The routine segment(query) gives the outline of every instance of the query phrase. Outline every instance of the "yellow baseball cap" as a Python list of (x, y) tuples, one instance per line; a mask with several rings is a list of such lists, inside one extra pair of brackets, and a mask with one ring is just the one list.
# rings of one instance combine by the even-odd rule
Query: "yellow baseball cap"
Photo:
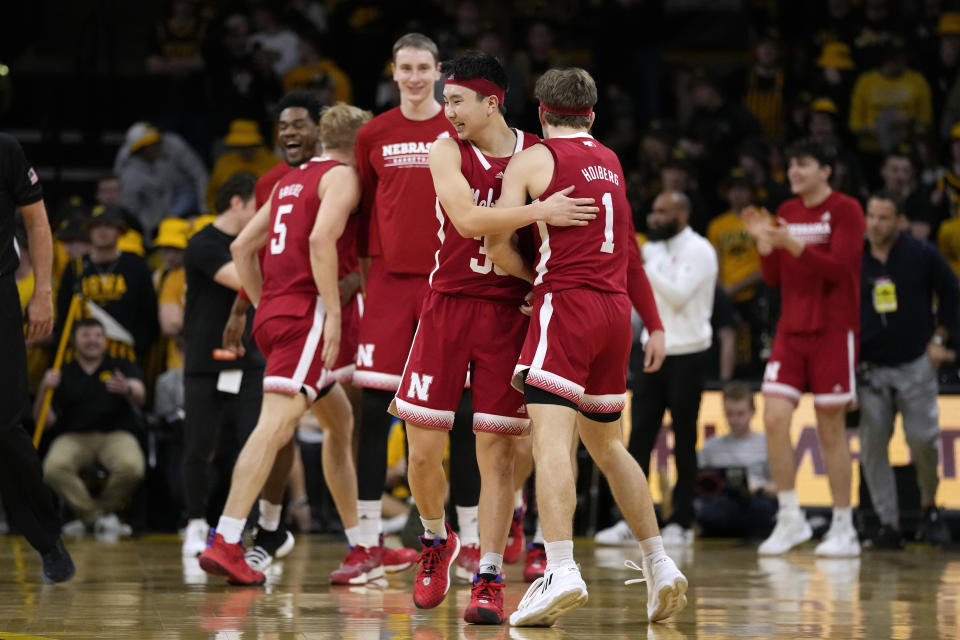
[(841, 42), (828, 42), (823, 45), (820, 56), (815, 63), (822, 68), (835, 68), (843, 70), (849, 70), (856, 67), (851, 57), (851, 51), (849, 46)]
[(182, 218), (175, 217), (171, 217), (162, 220), (158, 228), (157, 236), (153, 244), (156, 247), (168, 247), (182, 250), (186, 248), (188, 235), (191, 227), (190, 223)]
[(839, 110), (835, 102), (829, 98), (822, 97), (814, 100), (811, 104), (811, 112), (823, 112), (838, 116)]
[(264, 142), (263, 138), (260, 133), (256, 122), (252, 120), (238, 119), (231, 122), (228, 133), (223, 140), (228, 146), (239, 147), (261, 146)]

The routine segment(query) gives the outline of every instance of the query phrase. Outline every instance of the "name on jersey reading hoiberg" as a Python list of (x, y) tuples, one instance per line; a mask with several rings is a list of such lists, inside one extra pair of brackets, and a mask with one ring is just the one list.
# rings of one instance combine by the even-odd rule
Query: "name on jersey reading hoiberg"
[(382, 145), (382, 154), (385, 167), (428, 167), (428, 154), (433, 142), (420, 142), (405, 142)]
[(620, 184), (619, 176), (616, 173), (601, 165), (594, 165), (580, 169), (585, 179), (589, 182), (596, 180), (605, 180), (611, 182), (616, 185)]

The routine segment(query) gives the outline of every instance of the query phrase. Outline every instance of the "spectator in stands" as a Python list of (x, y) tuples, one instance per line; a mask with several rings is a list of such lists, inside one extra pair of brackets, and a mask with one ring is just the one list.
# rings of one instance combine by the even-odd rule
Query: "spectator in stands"
[(299, 57), (300, 65), (290, 70), (283, 78), (283, 89), (285, 94), (295, 90), (310, 89), (318, 83), (326, 82), (327, 77), (332, 84), (333, 91), (331, 104), (338, 102), (352, 103), (352, 85), (348, 76), (337, 64), (333, 59), (323, 54), (321, 46), (318, 42), (307, 38), (301, 38), (299, 46)]
[(710, 217), (710, 209), (701, 194), (701, 190), (696, 179), (694, 166), (687, 154), (678, 149), (673, 149), (660, 166), (659, 181), (660, 192), (675, 191), (683, 193), (690, 203), (691, 210), (688, 223), (691, 228), (698, 233), (704, 233)]
[(882, 64), (888, 47), (899, 39), (902, 47), (902, 39), (900, 35), (900, 27), (894, 14), (890, 7), (890, 0), (864, 0), (862, 12), (857, 21), (857, 27), (850, 42), (853, 46), (854, 58), (857, 62), (858, 67), (868, 69)]
[(170, 12), (154, 25), (154, 37), (146, 63), (146, 70), (152, 77), (149, 86), (152, 90), (150, 97), (151, 109), (157, 114), (164, 129), (175, 131), (184, 136), (197, 149), (205, 154), (209, 142), (206, 121), (202, 102), (196, 98), (203, 94), (205, 62), (202, 53), (208, 18), (200, 3), (195, 0), (173, 0), (169, 4)]
[(230, 149), (218, 158), (214, 166), (206, 191), (206, 203), (208, 211), (216, 211), (215, 198), (220, 188), (228, 178), (237, 173), (249, 173), (259, 178), (282, 161), (268, 149), (255, 121), (251, 120), (236, 120), (231, 122), (229, 131), (223, 141)]
[(127, 229), (120, 239), (119, 244), (121, 250), (131, 252), (143, 257), (145, 255), (143, 229), (139, 218), (123, 207), (123, 193), (119, 177), (112, 173), (102, 175), (98, 178), (95, 194), (95, 201), (97, 205), (119, 207), (127, 225)]
[(297, 65), (299, 57), (299, 39), (297, 35), (282, 24), (276, 8), (267, 2), (262, 2), (254, 6), (252, 13), (254, 25), (256, 30), (249, 38), (248, 47), (255, 57), (262, 56), (270, 67), (277, 79), (281, 79), (292, 69)]
[(936, 213), (931, 204), (932, 195), (928, 195), (922, 187), (918, 185), (915, 164), (910, 147), (902, 146), (885, 155), (880, 173), (884, 190), (896, 195), (902, 204), (900, 208), (908, 221), (911, 232), (920, 239), (925, 240), (931, 238), (931, 231), (935, 223)]
[(124, 146), (119, 151), (113, 168), (119, 177), (123, 193), (123, 206), (137, 217), (145, 233), (151, 235), (163, 217), (184, 215), (195, 210), (206, 211), (204, 196), (209, 176), (203, 163), (199, 157), (179, 135), (172, 133), (162, 133), (148, 123), (137, 122), (128, 129)]
[(850, 47), (843, 42), (828, 42), (823, 45), (820, 55), (816, 61), (816, 65), (820, 70), (813, 82), (811, 87), (817, 95), (829, 98), (838, 108), (838, 116), (845, 122), (849, 107), (851, 94), (855, 79), (853, 75), (855, 65), (851, 57)]
[(707, 439), (698, 453), (698, 463), (701, 470), (698, 482), (701, 493), (698, 503), (699, 511), (697, 520), (704, 536), (718, 536), (763, 537), (772, 528), (777, 508), (767, 453), (765, 433), (751, 431), (751, 424), (756, 411), (753, 391), (745, 384), (737, 381), (726, 384), (723, 390), (723, 410), (730, 431), (726, 435)]
[[(817, 3), (813, 5), (794, 5), (802, 11), (802, 17), (812, 16), (814, 20), (813, 33), (813, 41), (818, 45), (824, 45), (831, 42), (851, 43), (854, 39), (856, 31), (860, 23), (860, 17), (853, 8), (850, 0), (828, 0), (823, 3)], [(815, 9), (819, 7), (820, 11), (811, 12), (810, 9)], [(804, 31), (804, 36), (809, 35)]]
[(949, 164), (943, 169), (943, 174), (938, 178), (930, 197), (931, 204), (936, 210), (935, 219), (949, 221), (960, 217), (960, 121), (951, 127), (948, 143), (949, 147)]
[(780, 61), (780, 39), (778, 31), (768, 29), (761, 33), (753, 48), (753, 64), (747, 72), (743, 102), (757, 120), (765, 136), (777, 140), (782, 140), (784, 136), (786, 116), (786, 73)]
[(932, 106), (935, 116), (942, 114), (949, 94), (960, 72), (960, 13), (954, 12), (945, 12), (940, 16), (936, 31), (937, 35), (936, 56), (928, 62), (924, 70), (931, 86), (932, 94)]
[(709, 194), (715, 193), (715, 188), (731, 166), (735, 163), (737, 150), (742, 141), (753, 136), (762, 136), (762, 131), (759, 123), (752, 113), (740, 103), (728, 100), (717, 78), (701, 73), (694, 78), (692, 89), (694, 110), (688, 123), (681, 147), (694, 158), (698, 165), (700, 186)]
[(957, 276), (960, 277), (960, 218), (953, 218), (942, 223), (939, 228), (937, 239), (937, 245), (941, 254), (947, 261)]
[[(725, 187), (725, 198), (729, 204), (729, 209), (711, 221), (708, 227), (707, 238), (716, 250), (719, 269), (718, 282), (736, 310), (738, 321), (733, 322), (737, 336), (736, 343), (741, 348), (735, 349), (734, 362), (746, 367), (759, 358), (761, 322), (757, 312), (756, 297), (763, 292), (763, 280), (755, 241), (740, 218), (741, 211), (755, 203), (755, 189), (752, 182), (740, 168), (734, 168), (727, 179)], [(732, 378), (734, 366), (721, 357), (721, 379)]]
[(917, 473), (924, 513), (918, 538), (942, 546), (950, 541), (949, 531), (936, 504), (938, 458), (940, 446), (937, 370), (942, 364), (956, 362), (956, 352), (945, 347), (947, 338), (956, 333), (960, 298), (960, 285), (948, 265), (932, 246), (901, 230), (903, 211), (898, 194), (880, 191), (868, 200), (866, 235), (862, 267), (861, 298), (861, 383), (857, 385), (860, 414), (861, 465), (874, 507), (883, 526), (872, 536), (875, 547), (902, 548), (896, 485), (887, 452), (897, 412), (902, 414), (905, 435)]
[(743, 142), (737, 153), (736, 164), (752, 181), (756, 190), (756, 199), (759, 205), (771, 211), (775, 211), (780, 204), (791, 196), (785, 185), (777, 181), (772, 177), (770, 169), (770, 147), (762, 139), (754, 138)]
[(930, 87), (923, 75), (912, 69), (907, 68), (907, 55), (901, 39), (887, 47), (881, 66), (864, 71), (857, 79), (851, 97), (849, 124), (851, 131), (858, 136), (860, 149), (864, 153), (876, 155), (894, 148), (899, 144), (907, 140), (915, 129), (926, 129), (930, 127), (933, 119)]
[(250, 22), (244, 13), (229, 13), (214, 31), (210, 39), (212, 45), (206, 54), (208, 91), (214, 136), (226, 134), (230, 122), (237, 119), (251, 119), (257, 121), (263, 131), (272, 130), (272, 122), (267, 109), (268, 102), (280, 96), (281, 82), (263, 56), (255, 57), (248, 50)]
[(168, 218), (161, 221), (157, 237), (153, 244), (162, 257), (162, 267), (154, 273), (154, 283), (158, 299), (158, 316), (160, 332), (160, 342), (161, 364), (158, 371), (180, 367), (182, 362), (176, 340), (182, 336), (186, 290), (184, 262), (184, 255), (191, 224), (181, 218)]
[(866, 182), (858, 156), (855, 152), (843, 145), (839, 135), (842, 125), (840, 119), (840, 110), (831, 98), (821, 97), (811, 102), (808, 130), (811, 137), (833, 145), (837, 150), (837, 160), (830, 177), (830, 184), (832, 188), (858, 199), (864, 199), (868, 194)]
[[(140, 430), (135, 407), (144, 405), (145, 390), (138, 368), (127, 360), (106, 356), (106, 338), (103, 325), (97, 319), (85, 318), (76, 323), (73, 334), (74, 358), (59, 371), (48, 370), (44, 376), (33, 416), (38, 419), (44, 390), (55, 388), (52, 405), (46, 420), (56, 434), (43, 464), (45, 481), (66, 501), (83, 526), (65, 524), (65, 531), (78, 533), (92, 528), (98, 535), (115, 537), (130, 534), (130, 527), (120, 521), (117, 514), (126, 506), (143, 477), (145, 466), (144, 456), (135, 434)], [(108, 475), (99, 498), (92, 497), (81, 476), (82, 470), (96, 463), (102, 464)]]
[[(94, 215), (88, 223), (91, 245), (89, 254), (69, 264), (63, 274), (57, 294), (57, 335), (61, 332), (74, 292), (82, 292), (85, 301), (94, 303), (116, 322), (118, 332), (108, 327), (108, 354), (113, 357), (142, 361), (152, 344), (157, 333), (158, 314), (157, 301), (148, 266), (142, 258), (134, 254), (121, 251), (118, 246), (119, 237), (127, 227), (119, 208), (107, 207), (94, 209)], [(88, 304), (83, 306), (81, 316), (89, 316), (91, 312)]]
[(83, 258), (90, 250), (90, 237), (85, 225), (86, 219), (80, 215), (75, 215), (61, 221), (56, 230), (55, 237), (62, 244), (68, 262)]
[(672, 416), (678, 481), (673, 494), (673, 515), (662, 531), (664, 544), (692, 545), (694, 515), (693, 494), (697, 471), (696, 457), (697, 419), (706, 376), (707, 352), (711, 344), (712, 332), (710, 324), (718, 268), (716, 254), (708, 241), (689, 227), (690, 202), (682, 192), (667, 191), (656, 197), (648, 226), (648, 241), (642, 249), (645, 266), (665, 326), (672, 327), (666, 339), (666, 358), (662, 368), (652, 373), (641, 373), (634, 378), (633, 427), (630, 443), (630, 451), (646, 473), (649, 469), (651, 453), (661, 428), (665, 409), (669, 408)]

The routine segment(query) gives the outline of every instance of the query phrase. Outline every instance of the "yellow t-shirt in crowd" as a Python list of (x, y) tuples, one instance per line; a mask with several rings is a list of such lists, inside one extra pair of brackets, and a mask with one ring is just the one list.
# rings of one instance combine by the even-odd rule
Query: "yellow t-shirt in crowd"
[[(760, 260), (755, 241), (750, 235), (740, 217), (732, 211), (728, 211), (709, 223), (707, 233), (708, 239), (717, 252), (719, 268), (718, 280), (720, 285), (726, 288), (746, 278), (761, 269)], [(751, 287), (738, 293), (733, 301), (742, 302), (751, 299), (755, 292)]]
[(333, 83), (334, 90), (333, 97), (334, 102), (344, 102), (348, 104), (352, 104), (352, 85), (348, 76), (330, 59), (325, 59), (311, 65), (299, 66), (289, 71), (283, 78), (284, 93), (296, 90), (307, 89), (316, 75), (321, 74), (329, 75)]
[[(185, 269), (181, 267), (168, 272), (160, 283), (158, 294), (158, 306), (161, 307), (165, 304), (176, 304), (184, 309), (186, 288), (185, 281)], [(166, 364), (165, 370), (173, 369), (182, 366), (182, 361), (174, 338), (160, 338), (165, 342)]]
[(849, 121), (850, 128), (854, 133), (874, 128), (880, 115), (886, 110), (891, 108), (928, 127), (932, 121), (931, 90), (926, 80), (920, 73), (907, 69), (898, 78), (888, 78), (878, 70), (873, 70), (862, 73), (857, 80), (852, 93)]
[(956, 274), (960, 279), (960, 218), (956, 218), (943, 222), (940, 227), (938, 237), (938, 247), (941, 253), (946, 259)]

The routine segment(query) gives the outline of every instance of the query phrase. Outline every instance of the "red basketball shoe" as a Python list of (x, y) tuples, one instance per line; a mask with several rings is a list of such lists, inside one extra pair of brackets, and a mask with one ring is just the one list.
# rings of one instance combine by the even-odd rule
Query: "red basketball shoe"
[(244, 557), (245, 549), (240, 543), (227, 544), (221, 534), (215, 534), (209, 545), (199, 557), (199, 564), (202, 569), (209, 574), (226, 576), (230, 584), (245, 585), (262, 585), (265, 581), (265, 575), (261, 572), (250, 568)]
[(360, 545), (352, 547), (339, 568), (332, 572), (330, 579), (333, 585), (355, 585), (364, 584), (372, 580), (383, 577), (384, 569), (382, 561), (383, 547), (364, 547)]
[(539, 578), (543, 577), (547, 563), (546, 555), (544, 546), (541, 544), (530, 543), (527, 551), (523, 576), (525, 581), (532, 582)]
[(450, 586), (452, 568), (460, 550), (460, 539), (446, 523), (447, 540), (420, 538), (423, 549), (418, 558), (419, 569), (415, 578), (413, 599), (416, 606), (422, 609), (434, 608), (442, 602)]
[(471, 600), (464, 614), (464, 620), (469, 623), (480, 624), (501, 624), (504, 618), (503, 599), (503, 580), (502, 575), (498, 575), (494, 580), (488, 580), (478, 575), (473, 580), (471, 591)]

